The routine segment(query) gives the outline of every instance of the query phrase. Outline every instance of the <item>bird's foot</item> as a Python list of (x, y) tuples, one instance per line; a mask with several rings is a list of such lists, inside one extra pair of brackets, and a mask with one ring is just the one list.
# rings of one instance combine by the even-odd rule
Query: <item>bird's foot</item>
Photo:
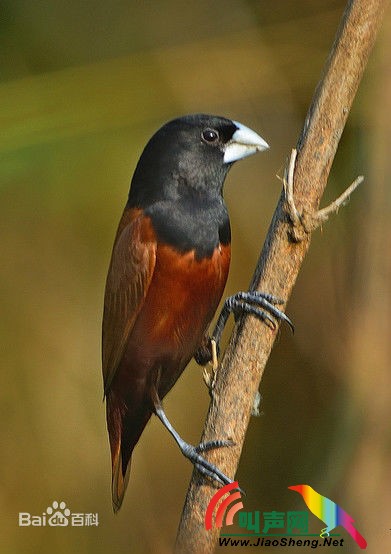
[(284, 304), (284, 301), (271, 294), (258, 291), (249, 291), (247, 292), (241, 291), (232, 296), (228, 297), (225, 302), (219, 317), (213, 333), (212, 338), (216, 343), (218, 349), (222, 333), (230, 313), (233, 313), (235, 320), (241, 315), (246, 314), (253, 315), (262, 321), (272, 329), (276, 329), (276, 320), (286, 322), (294, 333), (294, 327), (292, 322), (287, 315), (275, 306)]
[(198, 453), (205, 452), (209, 450), (224, 447), (234, 446), (234, 442), (231, 440), (221, 440), (215, 439), (217, 440), (208, 441), (203, 443), (199, 443), (195, 448), (195, 449)]
[(226, 485), (235, 482), (227, 476), (215, 465), (207, 461), (204, 457), (200, 455), (200, 452), (204, 452), (211, 449), (231, 446), (235, 443), (229, 440), (214, 440), (206, 443), (202, 443), (195, 447), (192, 445), (183, 441), (179, 446), (183, 455), (192, 462), (192, 463), (202, 475), (207, 477), (212, 480), (216, 481), (222, 485)]
[(277, 305), (281, 305), (285, 302), (271, 294), (258, 291), (251, 291), (245, 292), (241, 291), (232, 296), (227, 298), (226, 302), (228, 310), (233, 313), (236, 318), (244, 313), (254, 315), (260, 319), (266, 324), (273, 329), (277, 328), (275, 320), (280, 321), (285, 321), (290, 327), (293, 332), (295, 327), (287, 315), (275, 306)]
[[(276, 320), (286, 322), (294, 333), (294, 327), (289, 317), (276, 306), (284, 304), (284, 301), (271, 294), (258, 291), (240, 292), (227, 298), (222, 309), (216, 324), (212, 337), (205, 336), (203, 343), (197, 351), (194, 357), (198, 364), (205, 366), (209, 361), (212, 365), (212, 370), (210, 373), (204, 366), (203, 375), (203, 379), (209, 390), (210, 395), (212, 396), (217, 377), (218, 359), (218, 354), (220, 350), (220, 342), (222, 334), (230, 313), (233, 313), (236, 321), (241, 314), (248, 314), (253, 315), (262, 321), (272, 329), (276, 329), (277, 325)], [(254, 413), (257, 413), (256, 400), (254, 406)]]
[(195, 447), (184, 440), (173, 427), (166, 415), (159, 399), (156, 389), (152, 389), (152, 400), (154, 404), (155, 413), (166, 428), (174, 438), (184, 456), (189, 459), (201, 474), (223, 485), (229, 484), (234, 482), (213, 464), (207, 461), (199, 452), (205, 452), (211, 449), (225, 447), (233, 446), (233, 441), (229, 440), (214, 440), (202, 443)]

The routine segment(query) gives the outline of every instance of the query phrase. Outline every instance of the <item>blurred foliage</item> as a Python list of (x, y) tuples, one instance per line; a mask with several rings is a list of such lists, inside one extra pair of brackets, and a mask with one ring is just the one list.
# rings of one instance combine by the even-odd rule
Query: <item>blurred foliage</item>
[[(3, 261), (0, 281), (3, 367), (1, 389), (1, 426), (0, 551), (6, 553), (170, 553), (191, 469), (157, 421), (152, 421), (135, 451), (130, 484), (122, 510), (115, 518), (111, 512), (109, 450), (105, 427), (100, 368), (100, 330), (103, 289), (113, 238), (135, 164), (147, 139), (165, 120), (181, 114), (202, 111), (230, 116), (258, 130), (272, 146), (270, 152), (236, 164), (227, 180), (225, 196), (230, 209), (233, 231), (233, 261), (226, 294), (246, 288), (282, 185), (279, 181), (287, 155), (294, 146), (345, 4), (342, 0), (307, 0), (270, 2), (222, 0), (185, 3), (175, 0), (98, 2), (4, 0), (1, 5), (0, 92), (1, 222), (0, 226)], [(297, 327), (294, 337), (283, 327), (261, 385), (263, 416), (252, 420), (237, 477), (246, 491), (246, 509), (285, 511), (304, 508), (286, 486), (300, 482), (309, 483), (352, 513), (373, 551), (383, 552), (391, 518), (390, 507), (390, 292), (391, 200), (387, 180), (390, 170), (391, 51), (387, 34), (391, 23), (388, 17), (355, 103), (336, 158), (325, 201), (338, 195), (359, 173), (367, 178), (348, 206), (317, 232), (287, 310)], [(166, 410), (180, 432), (192, 442), (198, 441), (209, 399), (198, 367), (192, 363), (166, 400)], [(99, 513), (99, 528), (18, 528), (18, 511), (40, 514), (55, 500), (64, 500), (73, 511)]]

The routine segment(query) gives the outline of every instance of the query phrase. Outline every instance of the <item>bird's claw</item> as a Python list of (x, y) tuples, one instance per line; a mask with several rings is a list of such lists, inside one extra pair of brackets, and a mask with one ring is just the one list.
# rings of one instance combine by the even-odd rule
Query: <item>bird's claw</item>
[(195, 449), (198, 453), (205, 452), (209, 450), (224, 447), (234, 446), (235, 444), (231, 439), (225, 440), (220, 440), (216, 439), (218, 440), (214, 440), (203, 443), (198, 444), (195, 448)]
[(294, 333), (294, 327), (292, 322), (287, 315), (275, 306), (285, 302), (271, 294), (258, 291), (253, 291), (243, 292), (243, 291), (227, 298), (217, 321), (211, 340), (215, 342), (218, 348), (222, 333), (231, 312), (236, 319), (243, 314), (253, 315), (262, 321), (272, 329), (275, 330), (277, 326), (276, 321), (285, 321)]
[(249, 291), (247, 292), (239, 292), (227, 299), (231, 304), (231, 311), (237, 316), (245, 313), (254, 315), (266, 323), (271, 329), (276, 329), (276, 324), (275, 319), (277, 320), (286, 322), (294, 333), (294, 327), (292, 322), (287, 315), (275, 306), (284, 304), (283, 300), (278, 298), (271, 294), (258, 291)]
[(201, 474), (223, 485), (225, 485), (235, 482), (227, 476), (213, 464), (207, 461), (199, 452), (203, 452), (213, 448), (218, 448), (227, 446), (231, 446), (235, 443), (229, 440), (216, 440), (203, 443), (195, 447), (185, 442), (180, 446), (183, 455), (191, 461)]

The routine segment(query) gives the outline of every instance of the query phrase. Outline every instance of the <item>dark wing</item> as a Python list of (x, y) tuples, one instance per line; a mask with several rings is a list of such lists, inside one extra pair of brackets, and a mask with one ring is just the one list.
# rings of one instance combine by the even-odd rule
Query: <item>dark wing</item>
[(141, 210), (126, 209), (121, 219), (114, 245), (106, 283), (102, 335), (102, 366), (104, 385), (104, 392), (106, 396), (124, 352), (127, 341), (136, 319), (142, 307), (153, 275), (156, 258), (156, 242), (149, 218), (145, 218)]

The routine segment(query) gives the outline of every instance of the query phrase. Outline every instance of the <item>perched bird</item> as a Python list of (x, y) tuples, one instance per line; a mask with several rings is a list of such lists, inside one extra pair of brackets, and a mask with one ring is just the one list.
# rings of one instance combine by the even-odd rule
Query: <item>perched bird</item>
[[(132, 452), (152, 414), (156, 414), (177, 442), (183, 454), (191, 460), (201, 473), (224, 484), (233, 482), (200, 455), (203, 450), (230, 445), (230, 441), (218, 440), (195, 447), (185, 442), (177, 433), (167, 418), (161, 403), (193, 356), (202, 364), (211, 359), (211, 344), (207, 332), (224, 290), (230, 263), (230, 222), (222, 194), (223, 184), (228, 171), (235, 161), (267, 148), (267, 144), (258, 134), (239, 123), (220, 117), (199, 114), (179, 118), (165, 124), (148, 142), (138, 162), (132, 181), (127, 203), (118, 227), (107, 277), (104, 305), (102, 347), (104, 390), (112, 463), (112, 497), (114, 512), (120, 508), (128, 480)], [(260, 317), (270, 324), (274, 324), (274, 318), (290, 320), (274, 306), (280, 302), (271, 295), (253, 292), (235, 295), (226, 301), (213, 338), (217, 345), (230, 310), (237, 314), (248, 312)]]
[(321, 530), (321, 536), (327, 535), (336, 527), (340, 525), (349, 533), (361, 549), (367, 548), (367, 543), (365, 539), (353, 525), (354, 519), (333, 501), (321, 495), (308, 485), (288, 486), (289, 489), (296, 491), (302, 495), (304, 500), (310, 511), (328, 526)]

